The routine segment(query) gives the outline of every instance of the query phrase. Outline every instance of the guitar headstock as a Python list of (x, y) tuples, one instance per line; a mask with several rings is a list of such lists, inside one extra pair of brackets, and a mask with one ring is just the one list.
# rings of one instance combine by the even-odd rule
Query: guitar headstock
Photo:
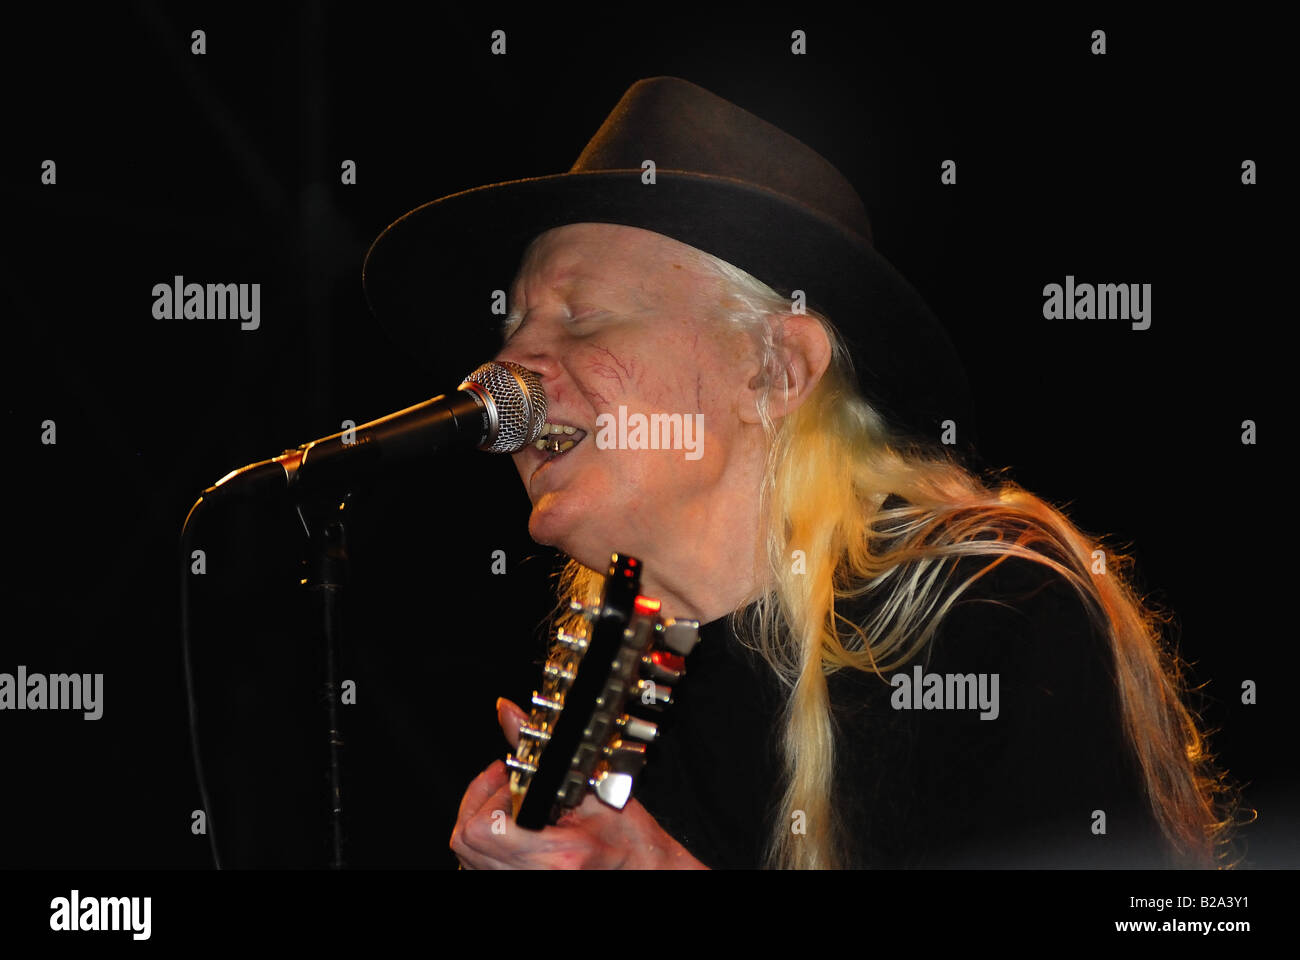
[(507, 759), (517, 824), (539, 830), (581, 802), (589, 789), (608, 805), (622, 810), (631, 796), (634, 779), (645, 763), (647, 746), (657, 738), (658, 726), (638, 713), (662, 711), (672, 704), (672, 686), (685, 674), (684, 661), (699, 639), (699, 622), (661, 618), (659, 601), (639, 594), (642, 565), (636, 558), (614, 553), (599, 603), (587, 609), (575, 604), (585, 630), (559, 631), (545, 667), (542, 689), (533, 695), (531, 716), (522, 729), (516, 752)]

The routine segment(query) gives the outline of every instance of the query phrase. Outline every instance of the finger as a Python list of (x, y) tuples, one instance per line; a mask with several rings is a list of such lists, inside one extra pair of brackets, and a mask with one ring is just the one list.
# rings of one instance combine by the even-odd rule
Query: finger
[(520, 727), (528, 720), (528, 715), (519, 707), (510, 701), (500, 697), (496, 702), (497, 720), (512, 750), (517, 748), (520, 734)]
[(528, 840), (518, 832), (523, 830), (510, 820), (511, 795), (508, 784), (491, 796), (474, 817), (467, 821), (458, 822), (450, 846), (462, 863), (476, 869), (512, 869), (519, 865), (514, 861), (520, 845), (528, 846)]
[(508, 777), (504, 762), (499, 760), (493, 762), (473, 780), (467, 788), (458, 809), (458, 823), (464, 823), (471, 819), (504, 784), (508, 789)]
[(513, 865), (482, 854), (476, 851), (464, 848), (457, 854), (462, 870), (515, 870), (520, 868)]
[(450, 845), (462, 868), (468, 870), (499, 870), (520, 869), (516, 865), (500, 858), (478, 847), (471, 846), (460, 839)]
[(465, 832), (476, 828), (477, 819), (488, 809), (494, 809), (500, 806), (500, 802), (494, 803), (500, 793), (509, 793), (509, 782), (502, 786), (499, 778), (505, 774), (495, 768), (505, 766), (497, 761), (477, 777), (467, 789), (462, 799), (455, 824), (448, 845), (460, 858), (466, 851)]

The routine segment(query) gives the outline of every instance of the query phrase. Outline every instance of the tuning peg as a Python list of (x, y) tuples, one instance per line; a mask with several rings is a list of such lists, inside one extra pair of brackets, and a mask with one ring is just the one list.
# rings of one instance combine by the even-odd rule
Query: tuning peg
[(566, 669), (562, 666), (547, 662), (544, 669), (546, 675), (562, 681), (572, 681), (576, 675), (573, 671)]
[(680, 681), (685, 672), (680, 669), (674, 669), (670, 662), (665, 661), (661, 651), (653, 651), (642, 656), (640, 660), (642, 676), (660, 683), (676, 683)]
[(536, 773), (537, 769), (536, 765), (520, 760), (513, 756), (507, 756), (505, 762), (509, 768), (531, 775)]
[(662, 644), (669, 649), (683, 656), (689, 655), (699, 640), (699, 622), (695, 620), (670, 619), (664, 623), (661, 635)]
[(630, 798), (635, 776), (645, 764), (646, 748), (643, 743), (628, 743), (619, 739), (604, 749), (605, 758), (589, 782), (599, 799), (611, 806), (622, 809)]
[(543, 730), (528, 723), (525, 723), (520, 726), (519, 731), (521, 737), (530, 739), (545, 743), (551, 739), (551, 734)]
[(610, 769), (617, 772), (633, 774), (639, 772), (646, 762), (646, 745), (642, 743), (631, 743), (618, 739), (604, 749), (607, 763)]
[(588, 645), (587, 639), (567, 632), (563, 630), (557, 630), (556, 640), (558, 644), (572, 651), (579, 652), (585, 651)]
[(587, 606), (575, 600), (570, 600), (569, 607), (570, 612), (581, 613), (587, 620), (595, 620), (599, 613), (600, 607), (599, 603), (591, 606)]
[(601, 769), (595, 776), (590, 779), (589, 783), (598, 798), (608, 805), (620, 810), (624, 808), (631, 796), (633, 784), (633, 778), (631, 774), (614, 772), (607, 769)]
[(559, 701), (549, 699), (541, 696), (534, 691), (530, 702), (535, 706), (558, 712), (563, 709), (563, 703)]
[(632, 694), (644, 705), (656, 710), (662, 710), (672, 704), (672, 688), (664, 684), (660, 684), (653, 681), (640, 680), (636, 685)]
[(616, 721), (622, 735), (631, 737), (647, 743), (652, 742), (657, 738), (658, 728), (657, 724), (631, 715), (625, 714)]

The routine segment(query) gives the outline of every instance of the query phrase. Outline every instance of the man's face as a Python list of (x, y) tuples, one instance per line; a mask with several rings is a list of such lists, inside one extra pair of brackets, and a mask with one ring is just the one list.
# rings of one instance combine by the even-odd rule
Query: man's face
[[(511, 290), (510, 307), (524, 318), (511, 326), (497, 358), (521, 363), (539, 373), (548, 399), (548, 421), (586, 432), (557, 436), (561, 443), (582, 438), (559, 456), (531, 447), (512, 455), (533, 505), (528, 528), (535, 541), (557, 547), (591, 568), (603, 571), (613, 550), (649, 557), (677, 552), (660, 549), (668, 538), (680, 538), (678, 548), (714, 528), (725, 497), (735, 498), (736, 475), (728, 477), (727, 466), (754, 437), (743, 429), (737, 410), (746, 369), (745, 335), (718, 320), (723, 295), (719, 281), (696, 267), (686, 246), (658, 234), (632, 227), (582, 223), (556, 228), (540, 236), (526, 256)], [(618, 439), (619, 418), (633, 426), (638, 415), (653, 425), (655, 414), (677, 415), (683, 426), (679, 449), (632, 449), (601, 446)], [(691, 438), (699, 447), (694, 453), (684, 448)]]

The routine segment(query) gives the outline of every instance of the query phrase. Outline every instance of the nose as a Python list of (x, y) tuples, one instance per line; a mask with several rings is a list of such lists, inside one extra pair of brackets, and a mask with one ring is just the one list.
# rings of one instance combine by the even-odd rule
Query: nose
[(534, 371), (545, 381), (553, 379), (559, 369), (559, 357), (562, 351), (561, 339), (563, 334), (559, 324), (549, 322), (541, 315), (542, 311), (532, 311), (512, 336), (504, 343), (494, 359), (516, 362)]

